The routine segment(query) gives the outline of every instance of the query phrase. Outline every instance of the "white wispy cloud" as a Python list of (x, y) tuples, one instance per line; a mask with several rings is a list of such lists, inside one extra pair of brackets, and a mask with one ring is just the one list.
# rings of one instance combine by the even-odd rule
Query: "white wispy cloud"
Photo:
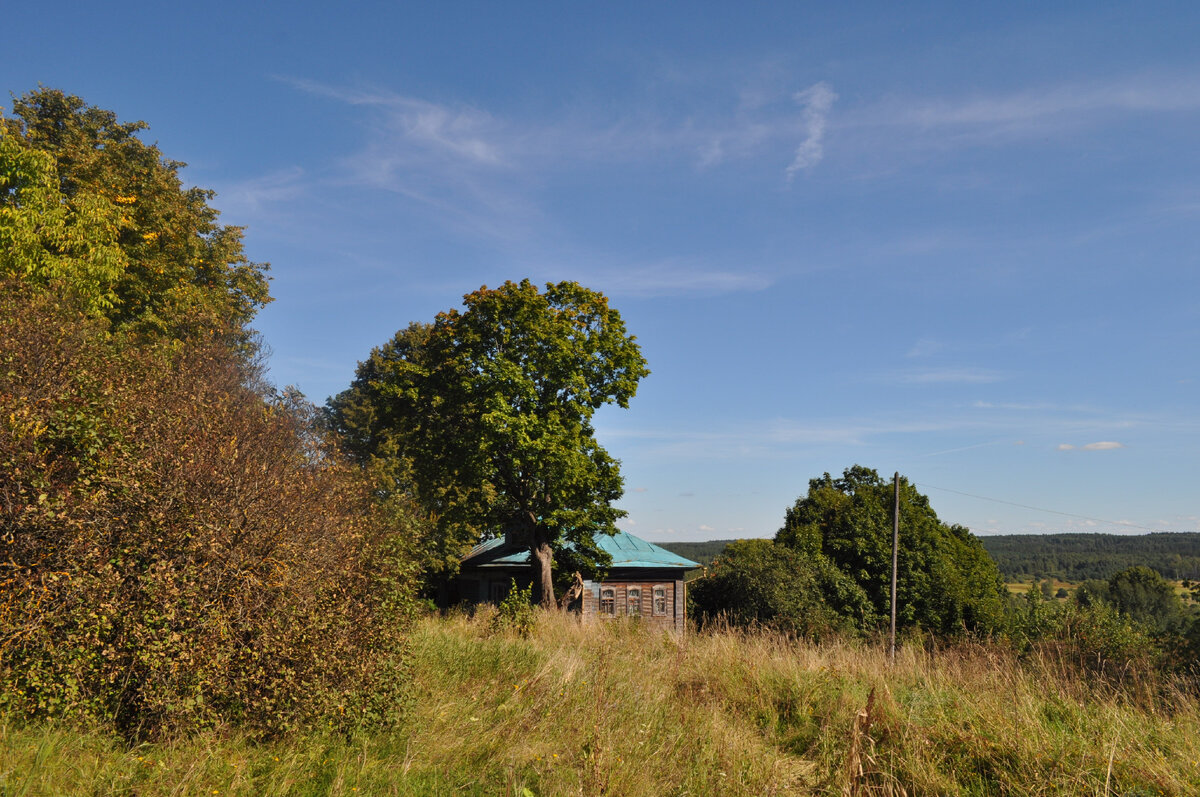
[(634, 296), (643, 298), (684, 294), (695, 295), (710, 295), (761, 290), (771, 285), (771, 279), (765, 275), (753, 272), (723, 270), (699, 264), (689, 264), (676, 261), (666, 261), (629, 267), (591, 269), (586, 281), (603, 286), (605, 292), (615, 296)]
[[(934, 457), (963, 452), (980, 448), (989, 447), (1004, 444), (1010, 442), (1007, 440), (994, 440), (937, 451), (932, 452), (921, 455), (924, 458)], [(1014, 444), (1022, 444), (1020, 440)]]
[(454, 159), (491, 166), (503, 165), (506, 159), (502, 149), (503, 133), (500, 123), (488, 113), (468, 105), (452, 106), (406, 96), (385, 90), (333, 86), (306, 79), (283, 79), (304, 92), (337, 100), (350, 105), (370, 107), (381, 111), (387, 129), (423, 151), (426, 155), (439, 153)]
[(1064, 82), (1004, 92), (982, 93), (951, 98), (895, 97), (839, 115), (846, 127), (907, 127), (915, 132), (904, 141), (914, 142), (926, 135), (949, 134), (963, 141), (985, 142), (1064, 132), (1120, 115), (1157, 114), (1200, 110), (1200, 72), (1145, 72), (1101, 81)]
[(1111, 441), (1101, 441), (1083, 445), (1080, 449), (1088, 451), (1111, 450), (1125, 448), (1125, 445), (1119, 442)]
[(985, 384), (1003, 381), (1007, 377), (998, 371), (973, 367), (942, 367), (904, 370), (892, 373), (886, 377), (887, 381), (906, 384)]
[(378, 182), (394, 178), (397, 169), (414, 164), (414, 154), (471, 167), (561, 169), (583, 162), (625, 162), (676, 153), (694, 158), (697, 165), (705, 168), (730, 160), (773, 154), (781, 144), (795, 149), (786, 173), (788, 177), (821, 161), (830, 110), (838, 95), (823, 81), (790, 96), (790, 109), (781, 102), (734, 103), (723, 111), (706, 108), (671, 116), (631, 106), (614, 110), (584, 109), (549, 118), (505, 118), (469, 104), (440, 103), (383, 89), (335, 86), (305, 79), (279, 78), (299, 90), (370, 110), (377, 115), (372, 126), (373, 140), (364, 156), (362, 179)]
[(995, 409), (1015, 411), (1050, 411), (1064, 409), (1071, 409), (1082, 412), (1085, 408), (1078, 407), (1074, 408), (1064, 408), (1048, 402), (995, 402), (979, 400), (972, 402), (971, 407), (978, 409)]
[[(343, 187), (365, 186), (389, 192), (407, 200), (401, 212), (414, 213), (461, 236), (482, 239), (516, 263), (571, 263), (570, 277), (602, 286), (611, 294), (651, 297), (674, 295), (710, 295), (763, 289), (772, 283), (764, 270), (670, 259), (629, 264), (606, 263), (603, 255), (575, 241), (577, 225), (552, 198), (555, 186), (569, 183), (578, 170), (600, 164), (621, 168), (642, 165), (671, 170), (687, 179), (705, 180), (704, 170), (726, 161), (752, 159), (768, 164), (777, 157), (777, 173), (791, 174), (820, 160), (829, 109), (836, 94), (821, 82), (793, 96), (787, 92), (765, 95), (753, 104), (741, 103), (733, 90), (725, 106), (691, 94), (680, 98), (680, 109), (667, 114), (655, 104), (575, 104), (568, 110), (537, 114), (511, 114), (466, 103), (440, 102), (382, 88), (332, 85), (305, 79), (279, 78), (296, 89), (362, 110), (350, 120), (362, 130), (362, 144), (337, 158), (329, 181)], [(541, 271), (561, 275), (561, 265)]]
[(1149, 76), (1121, 79), (1109, 83), (1067, 84), (1039, 88), (1001, 95), (972, 97), (955, 102), (939, 101), (924, 103), (911, 108), (906, 117), (907, 121), (924, 126), (953, 125), (1036, 125), (1055, 119), (1065, 119), (1091, 113), (1108, 112), (1168, 112), (1200, 109), (1200, 78), (1193, 76), (1166, 78)]
[(597, 435), (602, 439), (617, 439), (634, 442), (642, 449), (642, 456), (696, 461), (766, 459), (793, 456), (798, 450), (867, 446), (884, 437), (896, 435), (923, 435), (974, 427), (966, 421), (950, 418), (939, 418), (927, 420), (835, 420), (804, 422), (783, 419), (753, 424), (739, 424), (717, 431), (698, 431), (690, 429), (674, 429), (600, 428)]
[(828, 122), (828, 116), (837, 95), (827, 83), (821, 82), (795, 94), (794, 99), (803, 109), (802, 120), (805, 137), (796, 148), (792, 163), (785, 169), (789, 180), (793, 178), (796, 172), (809, 168), (820, 162), (824, 155), (823, 142)]
[(1057, 450), (1062, 451), (1078, 450), (1087, 451), (1099, 451), (1121, 449), (1126, 447), (1123, 443), (1112, 441), (1099, 441), (1078, 446), (1067, 443), (1062, 443), (1057, 446)]
[(240, 218), (259, 214), (271, 206), (296, 199), (304, 195), (308, 190), (305, 171), (298, 166), (278, 170), (267, 174), (233, 183), (218, 185), (217, 190), (221, 205), (227, 216)]
[(946, 347), (945, 342), (930, 338), (921, 338), (906, 352), (905, 356), (909, 358), (919, 358), (928, 357), (943, 351)]
[[(885, 412), (852, 416), (793, 419), (734, 420), (700, 429), (666, 425), (652, 428), (602, 424), (597, 431), (601, 440), (621, 441), (621, 448), (638, 450), (638, 457), (690, 462), (783, 460), (840, 450), (839, 456), (857, 457), (872, 450), (905, 451), (912, 462), (1001, 446), (1027, 447), (1044, 444), (1062, 451), (1096, 452), (1127, 448), (1129, 443), (1113, 440), (1116, 434), (1139, 435), (1148, 430), (1155, 434), (1176, 431), (1193, 435), (1196, 425), (1192, 418), (1136, 414), (1118, 410), (1038, 402), (1017, 405), (1023, 410), (1015, 413), (1007, 406), (979, 402), (948, 405), (927, 411), (906, 413)], [(1082, 437), (1095, 442), (1053, 444), (1054, 437), (1063, 440)]]

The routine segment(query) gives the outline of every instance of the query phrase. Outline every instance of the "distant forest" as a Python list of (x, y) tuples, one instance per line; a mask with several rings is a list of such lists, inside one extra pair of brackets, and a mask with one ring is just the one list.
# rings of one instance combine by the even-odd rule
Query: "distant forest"
[(716, 557), (723, 551), (727, 544), (736, 541), (731, 539), (700, 542), (659, 542), (653, 543), (664, 549), (692, 560), (705, 567), (709, 566)]
[(1154, 533), (1134, 536), (1102, 534), (1016, 535), (981, 536), (980, 540), (996, 562), (1003, 576), (1009, 581), (1055, 577), (1065, 581), (1077, 582), (1088, 579), (1105, 579), (1122, 570), (1135, 565), (1146, 565), (1169, 579), (1200, 579), (1200, 533)]
[[(1200, 580), (1200, 533), (1159, 533), (1133, 536), (1098, 534), (1019, 535), (983, 536), (979, 538), (1007, 581), (1052, 578), (1073, 582), (1089, 579), (1107, 579), (1117, 572), (1136, 565), (1148, 566), (1166, 578)], [(731, 540), (714, 540), (703, 542), (680, 542), (656, 543), (664, 548), (708, 567)]]

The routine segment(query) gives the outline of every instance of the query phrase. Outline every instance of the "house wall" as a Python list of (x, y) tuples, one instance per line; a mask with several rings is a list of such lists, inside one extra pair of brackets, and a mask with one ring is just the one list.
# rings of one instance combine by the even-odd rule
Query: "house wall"
[[(639, 620), (652, 626), (675, 632), (683, 632), (685, 625), (685, 593), (684, 582), (680, 580), (627, 578), (619, 580), (609, 579), (602, 582), (585, 581), (581, 613), (586, 620), (606, 621), (621, 617), (637, 616)], [(609, 614), (602, 605), (602, 594), (605, 589), (612, 589), (614, 593), (613, 611)], [(662, 588), (665, 594), (665, 603), (661, 612), (655, 613), (654, 598), (654, 588)], [(640, 589), (640, 601), (630, 604), (630, 588)]]
[(464, 603), (472, 605), (488, 603), (497, 604), (507, 597), (515, 579), (518, 590), (529, 586), (530, 580), (525, 572), (518, 574), (503, 572), (472, 572), (461, 574), (449, 584), (443, 595), (439, 594), (438, 604), (445, 607)]
[[(641, 598), (636, 616), (651, 626), (678, 633), (684, 632), (686, 624), (686, 601), (684, 581), (676, 576), (683, 575), (681, 570), (647, 570), (641, 573), (634, 569), (628, 569), (623, 572), (614, 572), (603, 582), (585, 580), (583, 596), (575, 610), (579, 611), (584, 621), (605, 621), (630, 616), (629, 589), (635, 587), (641, 589)], [(444, 605), (453, 605), (460, 602), (475, 604), (501, 601), (506, 595), (515, 576), (519, 589), (529, 584), (527, 567), (518, 572), (472, 570), (461, 573), (447, 592)], [(614, 589), (615, 604), (613, 614), (606, 614), (601, 611), (601, 591), (608, 588)], [(656, 614), (654, 610), (654, 590), (657, 586), (664, 589), (666, 601), (665, 612)]]

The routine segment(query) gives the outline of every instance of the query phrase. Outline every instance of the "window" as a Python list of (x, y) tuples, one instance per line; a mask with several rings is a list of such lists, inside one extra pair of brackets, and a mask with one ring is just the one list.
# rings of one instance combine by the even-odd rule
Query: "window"
[(602, 588), (600, 595), (600, 615), (615, 616), (615, 590), (612, 588)]
[(499, 604), (507, 597), (510, 585), (502, 582), (491, 582), (489, 595), (491, 603)]
[(641, 589), (638, 587), (629, 587), (627, 590), (627, 614), (630, 616), (641, 616)]
[(665, 616), (667, 613), (667, 595), (665, 586), (655, 586), (653, 589), (653, 614), (656, 616)]

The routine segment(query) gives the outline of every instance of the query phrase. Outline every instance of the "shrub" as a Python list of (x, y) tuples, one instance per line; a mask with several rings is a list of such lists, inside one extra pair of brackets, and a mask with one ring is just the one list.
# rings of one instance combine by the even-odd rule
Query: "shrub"
[(820, 555), (809, 555), (769, 540), (745, 540), (731, 543), (714, 563), (705, 578), (689, 584), (689, 596), (701, 623), (721, 618), (736, 625), (761, 625), (807, 636), (817, 636), (834, 631), (860, 630), (873, 624), (875, 619), (870, 602), (863, 590)]
[(519, 589), (513, 579), (508, 594), (497, 608), (497, 613), (492, 617), (491, 625), (493, 630), (512, 630), (524, 639), (530, 636), (535, 623), (535, 615), (532, 599), (532, 583), (523, 589)]
[(224, 723), (238, 723), (259, 734), (275, 734), (297, 727), (383, 721), (398, 699), (403, 680), (402, 623), (408, 592), (405, 537), (378, 522), (355, 470), (342, 466), (313, 435), (295, 401), (268, 400), (250, 389), (242, 361), (221, 342), (133, 346), (52, 303), (0, 285), (0, 529), (6, 555), (0, 569), (0, 711), (23, 717), (79, 717), (111, 723), (131, 739)]

